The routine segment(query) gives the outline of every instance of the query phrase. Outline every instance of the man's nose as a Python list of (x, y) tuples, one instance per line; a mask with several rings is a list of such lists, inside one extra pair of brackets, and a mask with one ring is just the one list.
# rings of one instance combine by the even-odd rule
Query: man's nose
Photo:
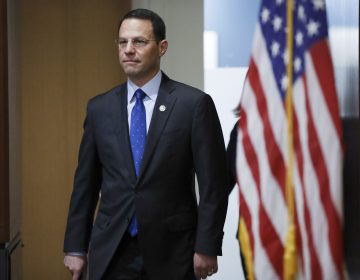
[(126, 53), (130, 53), (134, 52), (134, 48), (135, 50), (132, 40), (128, 40), (127, 44), (126, 45), (124, 50)]

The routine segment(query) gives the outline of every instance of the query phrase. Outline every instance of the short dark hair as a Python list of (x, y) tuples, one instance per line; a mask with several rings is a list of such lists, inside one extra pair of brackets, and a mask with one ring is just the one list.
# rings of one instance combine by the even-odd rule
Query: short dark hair
[(151, 22), (153, 30), (154, 35), (157, 42), (158, 43), (166, 38), (166, 29), (165, 24), (163, 20), (159, 15), (152, 11), (147, 9), (135, 9), (128, 12), (128, 13), (124, 15), (119, 24), (118, 30), (119, 30), (124, 20), (132, 18), (145, 20), (149, 20)]

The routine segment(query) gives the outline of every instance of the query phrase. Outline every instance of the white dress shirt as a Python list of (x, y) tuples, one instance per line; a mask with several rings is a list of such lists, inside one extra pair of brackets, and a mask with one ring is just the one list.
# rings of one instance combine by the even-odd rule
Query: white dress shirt
[[(147, 133), (149, 128), (151, 119), (155, 104), (158, 94), (160, 86), (162, 75), (161, 70), (148, 82), (140, 88), (145, 92), (146, 95), (143, 100), (145, 108), (146, 114), (146, 125)], [(136, 98), (134, 96), (135, 91), (140, 87), (135, 85), (132, 81), (128, 79), (127, 83), (128, 99), (127, 97), (128, 102), (127, 106), (128, 114), (128, 120), (129, 128), (130, 130), (131, 118), (131, 112), (136, 102)]]

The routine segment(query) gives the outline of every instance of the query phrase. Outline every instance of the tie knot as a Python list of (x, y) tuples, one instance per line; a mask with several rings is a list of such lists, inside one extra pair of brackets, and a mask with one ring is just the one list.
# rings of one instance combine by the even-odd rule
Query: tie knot
[(143, 100), (146, 95), (144, 91), (143, 90), (139, 88), (139, 90), (138, 88), (135, 92), (135, 96), (137, 100)]

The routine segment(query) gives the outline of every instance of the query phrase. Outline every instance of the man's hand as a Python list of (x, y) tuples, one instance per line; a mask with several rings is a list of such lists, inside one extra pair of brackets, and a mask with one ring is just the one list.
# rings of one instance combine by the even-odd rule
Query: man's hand
[(217, 256), (210, 256), (199, 253), (195, 253), (194, 256), (193, 260), (194, 264), (194, 272), (197, 280), (202, 279), (206, 279), (207, 277), (212, 275), (217, 272), (218, 268), (217, 260)]
[(84, 256), (78, 256), (66, 255), (64, 259), (64, 263), (66, 268), (72, 273), (72, 280), (76, 280), (80, 279), (80, 277), (86, 263), (86, 257)]

